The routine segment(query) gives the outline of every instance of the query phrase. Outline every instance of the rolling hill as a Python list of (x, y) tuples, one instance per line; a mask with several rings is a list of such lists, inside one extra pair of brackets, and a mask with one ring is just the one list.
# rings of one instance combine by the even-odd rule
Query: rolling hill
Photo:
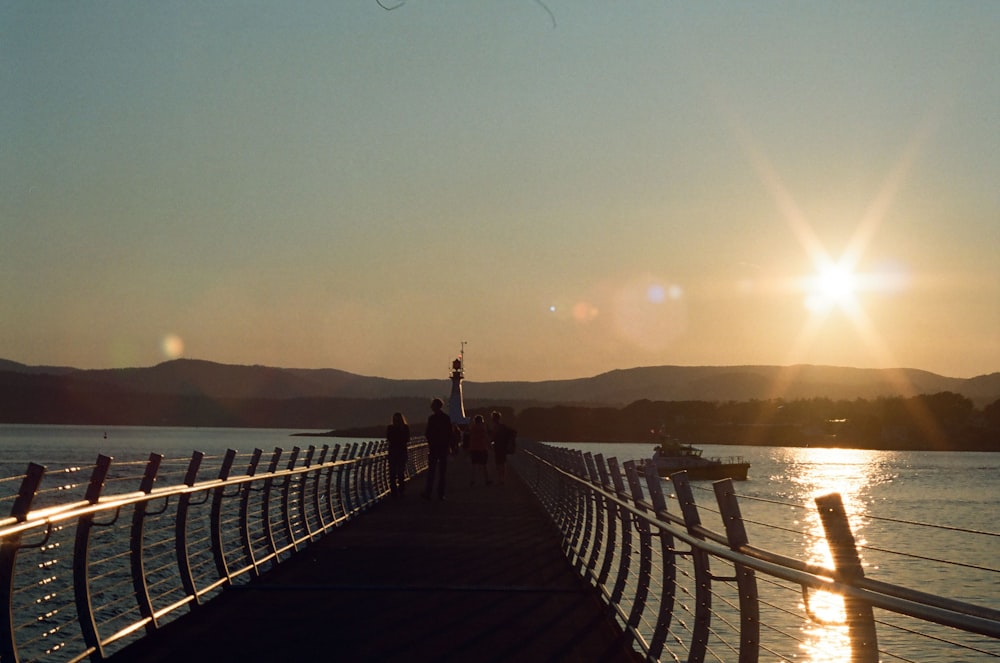
[[(464, 381), (463, 388), (467, 400), (503, 402), (622, 406), (640, 399), (678, 401), (740, 401), (779, 398), (790, 400), (819, 397), (835, 399), (870, 399), (885, 396), (909, 396), (949, 391), (963, 395), (981, 407), (1000, 399), (1000, 372), (968, 379), (947, 377), (915, 369), (864, 369), (826, 366), (796, 365), (792, 366), (666, 366), (620, 369), (590, 377), (569, 380), (492, 382)], [(451, 387), (447, 379), (401, 380), (358, 375), (335, 369), (303, 369), (221, 364), (202, 360), (179, 359), (144, 368), (102, 369), (30, 366), (0, 359), (0, 373), (7, 374), (3, 382), (9, 389), (30, 376), (50, 376), (65, 387), (80, 391), (107, 390), (140, 395), (201, 396), (217, 399), (287, 399), (322, 398), (373, 399), (424, 398), (447, 395)]]

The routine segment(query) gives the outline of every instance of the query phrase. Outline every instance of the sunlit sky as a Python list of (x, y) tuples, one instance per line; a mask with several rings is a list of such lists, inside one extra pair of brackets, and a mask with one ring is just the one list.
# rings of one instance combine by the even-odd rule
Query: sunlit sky
[(647, 365), (813, 364), (919, 368), (958, 378), (1000, 370), (1000, 2), (614, 2), (575, 0), (476, 2), (418, 0), (331, 2), (64, 2), (5, 0), (0, 8), (0, 357), (24, 363), (99, 368), (147, 366), (181, 356), (235, 364), (330, 369), (397, 378), (442, 378), (465, 340), (468, 379), (478, 381), (572, 378)]

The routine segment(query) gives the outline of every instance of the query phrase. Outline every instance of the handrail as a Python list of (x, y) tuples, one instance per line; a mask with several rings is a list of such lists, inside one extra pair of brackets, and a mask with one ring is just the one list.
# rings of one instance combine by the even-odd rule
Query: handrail
[[(305, 548), (324, 534), (352, 519), (390, 493), (384, 478), (388, 447), (380, 441), (321, 448), (293, 449), (280, 469), (283, 450), (278, 447), (271, 456), (268, 469), (262, 470), (262, 450), (254, 450), (244, 474), (234, 470), (237, 452), (228, 450), (215, 478), (199, 479), (206, 456), (195, 451), (181, 483), (154, 487), (164, 457), (152, 453), (133, 489), (105, 496), (114, 466), (112, 458), (100, 456), (92, 471), (84, 498), (31, 508), (41, 491), (46, 468), (30, 463), (8, 517), (0, 518), (0, 663), (17, 663), (22, 660), (100, 660), (178, 617), (183, 607), (193, 611), (231, 585), (247, 582)], [(408, 476), (413, 476), (427, 468), (427, 441), (417, 437), (409, 446)], [(68, 559), (61, 550), (73, 551)]]
[[(819, 625), (809, 606), (811, 593), (823, 591), (843, 598), (845, 614), (840, 633), (846, 638), (845, 660), (860, 662), (881, 660), (875, 612), (920, 620), (924, 626), (952, 628), (961, 638), (987, 637), (993, 640), (971, 644), (935, 638), (952, 646), (1000, 657), (1000, 611), (864, 577), (843, 505), (836, 493), (816, 498), (828, 544), (834, 552), (835, 568), (818, 566), (750, 544), (731, 479), (712, 483), (725, 532), (717, 532), (702, 524), (686, 473), (680, 472), (670, 477), (681, 515), (668, 511), (661, 479), (650, 464), (641, 468), (629, 460), (620, 467), (615, 459), (526, 441), (513, 461), (519, 474), (525, 479), (562, 535), (565, 555), (583, 577), (595, 585), (633, 644), (650, 660), (726, 660), (753, 661), (777, 648), (764, 637), (784, 631), (762, 615), (769, 605), (763, 586), (786, 582), (800, 589), (802, 605), (784, 602), (781, 619), (795, 620), (789, 630), (808, 630)], [(801, 641), (785, 657), (801, 659)], [(694, 608), (683, 614), (683, 596), (693, 600)], [(733, 572), (720, 574), (712, 569), (722, 563)], [(660, 546), (651, 545), (651, 539), (660, 539)], [(623, 476), (631, 490), (623, 490)], [(723, 656), (712, 648), (732, 653)], [(887, 652), (900, 660), (910, 659)]]
[[(44, 492), (45, 468), (30, 463), (7, 518), (0, 519), (0, 662), (101, 660), (188, 611), (194, 611), (229, 587), (251, 581), (388, 496), (386, 443), (378, 441), (265, 453), (256, 448), (240, 473), (235, 450), (210, 461), (220, 463), (213, 478), (198, 478), (209, 470), (208, 456), (195, 452), (172, 484), (156, 486), (165, 459), (152, 453), (135, 483), (114, 475), (116, 466), (109, 457), (99, 457), (88, 480), (68, 482), (86, 490), (84, 498), (66, 492), (63, 503), (33, 505)], [(990, 655), (1000, 659), (1000, 611), (865, 577), (857, 562), (857, 549), (838, 495), (817, 498), (828, 543), (837, 550), (833, 569), (760, 548), (749, 541), (732, 481), (712, 483), (723, 532), (702, 522), (692, 487), (683, 471), (664, 483), (651, 466), (525, 441), (509, 460), (560, 532), (562, 551), (578, 573), (593, 585), (635, 647), (649, 660), (717, 660), (802, 659), (796, 636), (825, 624), (810, 606), (820, 591), (842, 597), (846, 611), (838, 626), (851, 661), (911, 660), (879, 648), (895, 619), (920, 620), (908, 633), (943, 627), (955, 636), (930, 635), (935, 644), (967, 650), (949, 658)], [(427, 468), (427, 444), (421, 439), (412, 444), (406, 471), (411, 477)], [(779, 654), (776, 638), (792, 639), (788, 654)], [(120, 492), (105, 495), (112, 483)], [(668, 484), (677, 498), (664, 494)]]

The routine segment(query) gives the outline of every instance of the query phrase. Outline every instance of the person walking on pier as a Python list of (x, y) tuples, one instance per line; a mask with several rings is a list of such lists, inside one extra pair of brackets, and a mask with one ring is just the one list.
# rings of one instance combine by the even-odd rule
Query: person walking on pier
[(402, 497), (405, 479), (407, 458), (407, 448), (410, 438), (410, 430), (405, 418), (401, 412), (395, 412), (392, 417), (392, 423), (387, 427), (386, 436), (388, 444), (388, 461), (390, 492), (393, 498), (398, 498)]
[(438, 478), (437, 490), (439, 499), (443, 500), (445, 496), (447, 462), (452, 440), (452, 426), (450, 416), (442, 411), (443, 401), (436, 397), (431, 404), (432, 413), (428, 418), (425, 433), (428, 445), (428, 464), (426, 486), (423, 495), (424, 499), (430, 499), (433, 490), (435, 477)]
[(500, 412), (495, 410), (491, 412), (492, 426), (492, 443), (498, 483), (504, 485), (506, 473), (506, 458), (510, 450), (510, 441), (514, 433), (512, 429), (502, 422)]
[(484, 485), (491, 485), (488, 470), (488, 456), (490, 437), (483, 415), (475, 415), (469, 430), (469, 451), (472, 468), (472, 479), (469, 485), (476, 485), (476, 475), (481, 472)]

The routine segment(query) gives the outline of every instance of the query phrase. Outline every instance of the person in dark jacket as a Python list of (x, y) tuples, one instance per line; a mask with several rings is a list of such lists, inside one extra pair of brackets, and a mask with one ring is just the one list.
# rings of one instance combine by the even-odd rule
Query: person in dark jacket
[(490, 433), (487, 427), (483, 416), (476, 414), (469, 430), (469, 444), (468, 448), (473, 469), (473, 478), (469, 485), (475, 485), (475, 475), (481, 472), (483, 485), (491, 485), (488, 470), (488, 456), (490, 441)]
[(450, 417), (442, 411), (443, 401), (436, 397), (431, 404), (432, 413), (428, 418), (425, 433), (428, 445), (428, 465), (426, 485), (423, 495), (424, 499), (430, 499), (436, 477), (438, 478), (437, 491), (439, 499), (444, 500), (445, 496), (447, 461), (452, 441), (452, 425)]
[(392, 422), (386, 429), (386, 439), (388, 443), (388, 462), (390, 491), (393, 498), (402, 497), (405, 480), (407, 457), (407, 448), (410, 438), (410, 429), (402, 413), (397, 412), (392, 415)]
[(501, 414), (497, 411), (491, 412), (492, 426), (492, 443), (498, 481), (500, 485), (504, 485), (506, 477), (506, 458), (510, 450), (510, 441), (513, 431), (505, 424), (501, 420)]

